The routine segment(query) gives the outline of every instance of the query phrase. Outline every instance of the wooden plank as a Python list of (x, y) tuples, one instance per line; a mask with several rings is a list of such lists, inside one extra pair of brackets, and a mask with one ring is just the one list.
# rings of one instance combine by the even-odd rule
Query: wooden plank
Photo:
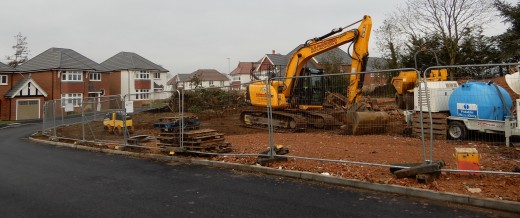
[(162, 132), (161, 131), (160, 136), (177, 136), (180, 134), (177, 132)]
[(162, 146), (171, 147), (180, 147), (180, 145), (165, 143), (157, 143), (157, 146), (162, 147)]
[(212, 144), (221, 143), (219, 142), (224, 142), (225, 139), (224, 138), (220, 138), (218, 139), (210, 140), (201, 142), (187, 141), (182, 142), (186, 145), (190, 145), (207, 146)]
[[(423, 127), (426, 131), (426, 129), (430, 129), (430, 127), (433, 127), (433, 129), (440, 130), (446, 130), (448, 129), (448, 125), (440, 124), (436, 124), (430, 125), (430, 123), (423, 123)], [(416, 129), (420, 129), (421, 128), (421, 124), (419, 123), (414, 123), (412, 127)]]
[[(204, 141), (213, 139), (218, 138), (223, 138), (224, 134), (220, 133), (217, 133), (215, 134), (202, 135), (195, 137), (185, 136), (184, 135), (183, 140), (188, 141)], [(181, 138), (177, 136), (175, 137), (163, 136), (159, 136), (156, 138), (160, 140), (171, 141), (179, 141), (180, 139)]]
[[(435, 124), (446, 124), (447, 126), (447, 119), (432, 119), (431, 122)], [(430, 120), (429, 119), (425, 119), (424, 118), (423, 123), (430, 123)], [(413, 123), (422, 123), (418, 120), (412, 120)]]
[(422, 120), (419, 119), (420, 113), (417, 112), (413, 114), (412, 122), (412, 128), (413, 126), (412, 132), (414, 136), (419, 137), (421, 136), (421, 120), (424, 129), (424, 138), (430, 138), (430, 126), (433, 130), (433, 139), (446, 140), (447, 138), (447, 131), (448, 127), (447, 120), (448, 113), (431, 113), (431, 120), (432, 124), (430, 124), (430, 117), (429, 113), (423, 112), (423, 118)]
[(216, 134), (217, 134), (217, 132), (216, 130), (208, 129), (200, 129), (198, 130), (192, 130), (184, 132), (184, 138), (190, 138), (209, 135)]
[[(433, 132), (434, 134), (441, 135), (446, 135), (446, 130), (438, 130), (434, 129)], [(421, 132), (421, 130), (419, 129), (413, 129), (414, 133), (420, 134)], [(429, 129), (425, 129), (424, 132), (426, 134), (430, 134), (430, 130)]]
[[(448, 117), (448, 114), (445, 113), (433, 112), (430, 114), (432, 115), (431, 117), (435, 119), (444, 119)], [(423, 119), (430, 118), (429, 113), (425, 112), (423, 112)], [(413, 115), (413, 118), (420, 118), (420, 114), (419, 112), (415, 112)]]
[(192, 130), (184, 132), (186, 134), (196, 134), (203, 133), (216, 132), (216, 130), (210, 129), (199, 129), (197, 130)]
[(210, 135), (195, 137), (189, 137), (190, 141), (204, 141), (213, 139), (222, 138), (224, 137), (221, 137), (225, 134), (219, 133), (217, 134)]

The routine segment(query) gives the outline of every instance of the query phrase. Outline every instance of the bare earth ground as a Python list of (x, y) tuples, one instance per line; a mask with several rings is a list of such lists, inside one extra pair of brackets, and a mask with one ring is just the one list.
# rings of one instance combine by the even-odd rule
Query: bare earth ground
[[(274, 137), (276, 145), (282, 145), (291, 151), (288, 155), (306, 157), (385, 164), (414, 163), (421, 163), (423, 159), (423, 153), (421, 141), (417, 138), (403, 136), (398, 134), (403, 128), (401, 121), (394, 121), (394, 125), (389, 130), (387, 135), (363, 135), (359, 136), (341, 135), (335, 130), (321, 130), (309, 129), (305, 132), (299, 133), (275, 133)], [(274, 168), (322, 173), (327, 173), (334, 176), (384, 184), (391, 184), (447, 192), (458, 193), (472, 196), (514, 201), (520, 201), (520, 176), (508, 175), (483, 174), (476, 176), (460, 175), (456, 173), (442, 173), (437, 180), (429, 184), (422, 184), (411, 178), (398, 179), (391, 173), (387, 167), (379, 167), (364, 165), (323, 162), (298, 159), (290, 159), (285, 162), (271, 163), (269, 166)], [(512, 147), (505, 147), (504, 142), (460, 141), (454, 141), (436, 140), (433, 147), (433, 161), (443, 160), (447, 163), (444, 169), (457, 169), (455, 154), (455, 148), (461, 147), (468, 148), (476, 148), (480, 156), (480, 170), (510, 172), (520, 165), (520, 151)], [(255, 154), (264, 151), (268, 146), (268, 134), (266, 130), (248, 128), (241, 126), (236, 113), (224, 117), (220, 114), (198, 115), (201, 119), (201, 128), (209, 128), (225, 134), (225, 140), (232, 144), (232, 154)], [(133, 120), (136, 127), (136, 135), (149, 135), (156, 136), (160, 133), (158, 129), (153, 129), (153, 123), (158, 122), (158, 118), (175, 116), (173, 113), (152, 113), (146, 112), (133, 115)], [(110, 135), (105, 132), (100, 121), (95, 121), (88, 124), (86, 130), (89, 140), (94, 134), (96, 139), (111, 140), (120, 140), (119, 136)], [(257, 161), (256, 157), (244, 157), (220, 156), (218, 157), (204, 157), (214, 160), (254, 165)], [(81, 128), (63, 128), (58, 131), (58, 136), (64, 136), (72, 138), (81, 138)], [(469, 191), (479, 187), (480, 192), (473, 193)], [(426, 141), (427, 153), (429, 150), (429, 141)], [(156, 141), (145, 145), (154, 146)]]

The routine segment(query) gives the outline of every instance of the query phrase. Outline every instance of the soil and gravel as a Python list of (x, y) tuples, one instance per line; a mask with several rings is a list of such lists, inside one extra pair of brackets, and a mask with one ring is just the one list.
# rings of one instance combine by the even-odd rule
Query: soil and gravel
[[(276, 145), (282, 145), (290, 150), (288, 155), (295, 156), (383, 164), (422, 163), (424, 159), (423, 147), (420, 138), (400, 135), (404, 122), (396, 118), (386, 135), (361, 135), (357, 136), (340, 134), (339, 130), (326, 130), (308, 129), (304, 132), (296, 133), (274, 133), (274, 140)], [(434, 182), (427, 184), (419, 183), (413, 178), (398, 179), (385, 167), (356, 164), (324, 162), (290, 158), (286, 161), (271, 163), (267, 166), (274, 168), (312, 172), (382, 184), (391, 184), (447, 192), (458, 193), (472, 196), (514, 201), (520, 201), (520, 175), (499, 175), (495, 174), (463, 175), (456, 173), (443, 173)], [(498, 141), (484, 136), (484, 140), (472, 141), (461, 141), (437, 140), (433, 142), (433, 161), (443, 160), (446, 164), (445, 169), (457, 169), (457, 161), (455, 155), (455, 148), (476, 148), (480, 157), (480, 170), (510, 172), (520, 169), (520, 152), (518, 148), (506, 147), (502, 138), (498, 136)], [(268, 146), (269, 135), (266, 130), (247, 128), (242, 126), (238, 118), (238, 113), (221, 113), (197, 114), (201, 120), (201, 128), (209, 128), (225, 134), (225, 140), (231, 144), (232, 148), (231, 154), (256, 154), (266, 150)], [(136, 131), (133, 135), (145, 135), (158, 136), (161, 131), (153, 128), (153, 124), (158, 122), (159, 118), (176, 116), (174, 113), (160, 113), (144, 112), (133, 115), (133, 121), (136, 126)], [(100, 140), (121, 140), (120, 136), (111, 135), (105, 132), (100, 121), (95, 121), (86, 125), (87, 140), (95, 139)], [(195, 157), (243, 164), (256, 165), (257, 157), (239, 157), (228, 155), (212, 157)], [(59, 128), (58, 135), (69, 138), (81, 138), (81, 128), (68, 128)], [(429, 159), (429, 139), (426, 143), (426, 159)], [(153, 141), (144, 144), (153, 148), (157, 142)], [(158, 152), (152, 149), (144, 152)]]
[[(460, 175), (459, 173), (443, 172), (434, 182), (426, 184), (417, 182), (414, 178), (397, 179), (390, 171), (388, 167), (375, 166), (351, 163), (358, 162), (390, 165), (408, 163), (421, 163), (430, 157), (430, 141), (426, 140), (423, 149), (423, 144), (419, 138), (403, 134), (405, 129), (404, 117), (402, 111), (396, 110), (392, 99), (387, 99), (379, 102), (391, 116), (390, 123), (385, 134), (373, 135), (362, 135), (356, 136), (343, 134), (338, 130), (308, 129), (304, 132), (294, 133), (274, 133), (274, 141), (276, 145), (282, 145), (290, 150), (288, 155), (294, 156), (348, 161), (350, 163), (338, 163), (290, 158), (286, 161), (270, 163), (268, 167), (312, 172), (376, 183), (398, 185), (447, 192), (464, 194), (472, 196), (514, 201), (520, 201), (520, 176), (506, 174), (520, 171), (520, 148), (506, 147), (503, 136), (494, 136), (486, 134), (480, 134), (472, 135), (472, 139), (467, 141), (437, 140), (432, 142), (433, 161), (444, 161), (447, 165), (442, 169), (457, 169), (457, 161), (455, 155), (455, 148), (474, 148), (478, 151), (481, 170), (504, 172), (505, 174)], [(230, 154), (257, 154), (267, 150), (269, 138), (268, 130), (247, 128), (243, 126), (239, 120), (239, 108), (227, 108), (223, 111), (209, 110), (195, 114), (201, 121), (201, 128), (213, 129), (224, 134), (225, 140), (231, 144), (232, 152), (225, 156), (191, 156), (195, 158), (204, 158), (221, 161), (253, 165), (257, 164), (257, 158), (253, 156), (247, 157), (238, 157)], [(160, 135), (160, 130), (153, 128), (153, 124), (158, 122), (160, 118), (177, 116), (175, 113), (165, 113), (143, 112), (133, 115), (133, 121), (136, 128), (134, 135), (143, 135), (156, 136)], [(91, 140), (118, 141), (122, 143), (122, 136), (108, 134), (104, 129), (101, 121), (94, 121), (85, 125), (86, 139)], [(80, 126), (74, 127), (69, 126), (58, 130), (58, 136), (67, 138), (82, 139), (82, 132)], [(141, 144), (153, 148), (143, 150), (133, 149), (141, 152), (158, 152), (154, 147), (158, 141), (154, 141)], [(504, 78), (494, 78), (495, 83), (507, 88)], [(517, 94), (506, 88), (514, 99), (519, 98)], [(115, 147), (108, 143), (107, 147)], [(518, 143), (518, 138), (512, 138)]]

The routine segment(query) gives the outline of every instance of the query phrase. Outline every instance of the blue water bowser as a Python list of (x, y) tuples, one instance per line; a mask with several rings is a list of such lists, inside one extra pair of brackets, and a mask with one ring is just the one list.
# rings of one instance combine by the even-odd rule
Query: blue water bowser
[(491, 82), (466, 82), (453, 91), (449, 99), (448, 104), (451, 116), (469, 118), (475, 119), (496, 120), (504, 121), (506, 116), (511, 116), (510, 112), (512, 109), (512, 100), (508, 92), (503, 88), (498, 85)]

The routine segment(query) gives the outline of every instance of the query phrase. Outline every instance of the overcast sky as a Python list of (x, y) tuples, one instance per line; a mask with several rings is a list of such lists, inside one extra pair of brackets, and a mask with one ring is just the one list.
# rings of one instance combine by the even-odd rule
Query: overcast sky
[[(63, 0), (17, 0), (2, 2), (0, 16), (2, 27), (0, 34), (0, 62), (7, 63), (5, 56), (14, 54), (12, 46), (16, 44), (15, 37), (19, 32), (26, 36), (31, 58), (52, 47), (67, 48), (72, 49), (99, 63), (122, 51), (134, 52), (167, 69), (173, 74), (188, 74), (200, 69), (214, 69), (226, 74), (237, 66), (239, 61), (257, 61), (272, 50), (285, 55), (298, 45), (313, 37), (322, 35), (334, 28), (347, 25), (359, 20), (365, 15), (371, 15), (373, 22), (373, 31), (377, 29), (387, 14), (395, 9), (396, 4), (401, 4), (406, 0), (282, 0), (187, 0), (183, 1), (171, 0), (89, 0), (85, 1)], [(501, 34), (505, 29), (504, 25), (496, 25), (486, 31)], [(379, 55), (372, 36), (370, 53), (373, 57)]]

